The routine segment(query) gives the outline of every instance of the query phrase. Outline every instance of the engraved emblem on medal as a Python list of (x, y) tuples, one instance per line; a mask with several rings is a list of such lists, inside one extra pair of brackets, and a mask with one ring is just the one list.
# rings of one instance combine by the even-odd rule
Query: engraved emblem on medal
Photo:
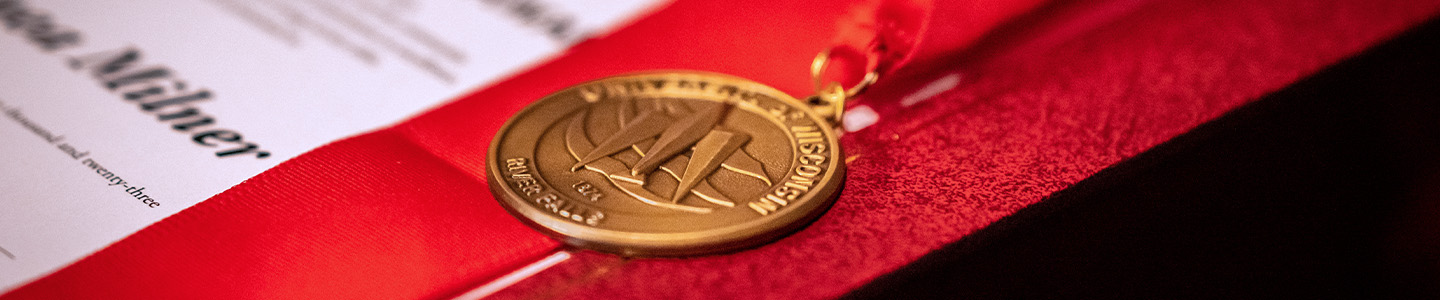
[(665, 256), (714, 253), (759, 245), (786, 235), (815, 219), (833, 203), (843, 181), (844, 161), (831, 121), (803, 102), (768, 86), (727, 75), (683, 71), (616, 76), (580, 84), (544, 97), (515, 115), (495, 136), (487, 160), (489, 184), (503, 207), (533, 227), (575, 246), (628, 255)]

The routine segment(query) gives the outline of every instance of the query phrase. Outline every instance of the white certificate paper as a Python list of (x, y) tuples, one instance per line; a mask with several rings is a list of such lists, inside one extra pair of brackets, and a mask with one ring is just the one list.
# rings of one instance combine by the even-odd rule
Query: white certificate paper
[(336, 0), (78, 1), (0, 0), (0, 135), (0, 293), (41, 277), (299, 154), (329, 142), (389, 125), (563, 51), (569, 44), (610, 29), (658, 5), (658, 0), (589, 1), (571, 0)]

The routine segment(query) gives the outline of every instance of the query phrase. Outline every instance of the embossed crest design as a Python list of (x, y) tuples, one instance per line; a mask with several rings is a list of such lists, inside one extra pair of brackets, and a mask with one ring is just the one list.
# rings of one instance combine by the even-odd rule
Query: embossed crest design
[(793, 97), (756, 83), (724, 75), (682, 72), (617, 76), (583, 84), (545, 96), (517, 114), (496, 134), (487, 159), (487, 180), (502, 206), (539, 230), (577, 246), (632, 255), (674, 255), (708, 253), (755, 245), (781, 236), (819, 216), (833, 201), (843, 179), (843, 164), (831, 125)]
[[(589, 110), (581, 111), (571, 118), (565, 134), (567, 149), (577, 161), (571, 171), (586, 169), (603, 174), (617, 188), (641, 202), (658, 207), (693, 213), (710, 213), (713, 208), (684, 204), (680, 201), (691, 196), (721, 207), (735, 207), (735, 201), (711, 185), (707, 178), (714, 172), (727, 171), (757, 179), (754, 189), (756, 193), (773, 183), (765, 173), (764, 165), (741, 148), (751, 140), (748, 135), (721, 127), (719, 122), (731, 109), (730, 104), (702, 102), (693, 106), (672, 102), (641, 108), (641, 112), (631, 117), (634, 99), (626, 98), (616, 101), (621, 106), (616, 116), (621, 129), (603, 140), (599, 145), (592, 144), (584, 129)], [(668, 197), (663, 197), (645, 188), (648, 176), (659, 169), (679, 182)], [(627, 164), (614, 155), (621, 152), (632, 152), (640, 158)]]

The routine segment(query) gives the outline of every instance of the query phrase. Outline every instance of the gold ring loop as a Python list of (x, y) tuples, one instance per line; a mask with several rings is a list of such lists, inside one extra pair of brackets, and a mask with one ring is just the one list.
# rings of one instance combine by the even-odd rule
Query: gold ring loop
[[(819, 52), (812, 62), (810, 70), (812, 77), (812, 82), (817, 93), (823, 93), (825, 86), (823, 75), (830, 64), (830, 59), (831, 51), (835, 48), (828, 48)], [(853, 87), (844, 89), (846, 98), (851, 98), (863, 91), (878, 80), (879, 76), (878, 72), (872, 69), (867, 72), (859, 83)], [(867, 68), (871, 68), (878, 62), (878, 58), (873, 56), (867, 56)]]

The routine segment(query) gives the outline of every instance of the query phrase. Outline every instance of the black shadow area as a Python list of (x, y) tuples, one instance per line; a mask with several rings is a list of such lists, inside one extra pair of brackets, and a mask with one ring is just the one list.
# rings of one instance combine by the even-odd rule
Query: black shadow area
[(846, 295), (850, 298), (1162, 298), (1440, 298), (1440, 104), (1440, 24), (1433, 20), (1398, 37), (1105, 170)]

